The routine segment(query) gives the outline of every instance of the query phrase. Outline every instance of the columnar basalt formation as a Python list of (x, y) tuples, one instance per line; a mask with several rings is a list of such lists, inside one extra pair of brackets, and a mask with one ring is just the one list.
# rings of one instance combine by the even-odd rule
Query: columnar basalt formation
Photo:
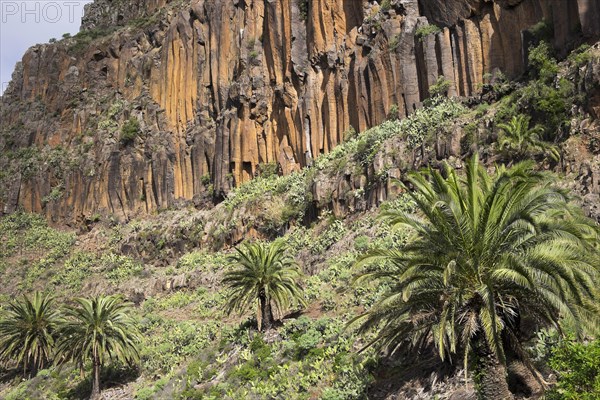
[[(168, 207), (180, 200), (193, 200), (211, 193), (218, 199), (236, 185), (252, 179), (261, 163), (277, 163), (282, 173), (294, 172), (341, 142), (350, 127), (360, 131), (382, 122), (394, 107), (402, 118), (420, 106), (440, 75), (451, 81), (449, 95), (467, 96), (475, 94), (486, 80), (501, 72), (512, 78), (524, 72), (527, 48), (531, 37), (526, 31), (543, 20), (553, 26), (553, 45), (564, 50), (574, 41), (600, 35), (600, 0), (391, 0), (385, 9), (368, 0), (253, 0), (121, 1), (97, 0), (87, 8), (82, 33), (75, 38), (31, 48), (23, 58), (2, 101), (3, 150), (15, 152), (29, 145), (48, 155), (60, 145), (72, 161), (67, 168), (49, 164), (27, 173), (20, 170), (3, 178), (6, 189), (0, 195), (0, 205), (7, 213), (19, 206), (64, 220), (106, 211), (121, 217)], [(139, 121), (139, 132), (131, 143), (120, 139), (121, 127), (129, 120)], [(439, 31), (426, 35), (418, 35), (429, 24), (438, 25)]]

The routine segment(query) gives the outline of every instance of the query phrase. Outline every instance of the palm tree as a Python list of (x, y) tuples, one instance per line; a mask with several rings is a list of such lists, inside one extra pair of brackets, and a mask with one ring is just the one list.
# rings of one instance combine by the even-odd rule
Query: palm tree
[(302, 291), (298, 284), (298, 280), (301, 276), (296, 264), (292, 258), (286, 254), (286, 247), (282, 241), (276, 241), (269, 244), (260, 242), (254, 243), (247, 243), (240, 248), (236, 248), (236, 253), (230, 259), (231, 263), (238, 268), (225, 274), (222, 282), (231, 289), (228, 307), (230, 312), (237, 309), (241, 314), (258, 301), (258, 316), (261, 321), (261, 330), (272, 329), (274, 322), (273, 305), (280, 313), (295, 300), (303, 304)]
[(29, 369), (32, 376), (40, 369), (44, 368), (50, 360), (53, 351), (55, 330), (58, 322), (58, 313), (53, 309), (54, 301), (50, 295), (43, 296), (40, 292), (35, 292), (32, 299), (24, 295), (21, 301), (11, 302), (7, 307), (5, 316), (0, 322), (0, 362), (8, 362), (13, 361), (23, 366), (24, 376)]
[(462, 351), (466, 370), (470, 356), (475, 356), (475, 377), (479, 378), (478, 390), (484, 399), (512, 399), (506, 379), (506, 349), (524, 357), (518, 338), (520, 319), (524, 317), (533, 318), (540, 323), (559, 326), (559, 322), (568, 323), (579, 334), (598, 328), (597, 306), (600, 258), (595, 244), (599, 237), (597, 227), (569, 205), (566, 195), (553, 187), (546, 176), (533, 172), (531, 163), (520, 163), (509, 169), (497, 167), (495, 176), (488, 174), (475, 155), (467, 164), (466, 178), (460, 178), (452, 168), (446, 166), (445, 175), (431, 169), (424, 173), (412, 173), (408, 179), (414, 190), (410, 195), (417, 205), (418, 216), (393, 210), (383, 216), (393, 225), (407, 228), (414, 235), (399, 249), (381, 249), (366, 255), (359, 261), (359, 265), (372, 265), (358, 279), (384, 279), (390, 282), (391, 290), (371, 309), (356, 318), (352, 323), (360, 323), (360, 332), (379, 329), (372, 343), (394, 351), (403, 344), (422, 345), (433, 341), (442, 360)]
[(138, 343), (142, 340), (138, 329), (130, 315), (131, 311), (131, 303), (125, 303), (121, 297), (113, 295), (111, 296), (98, 296), (90, 299), (80, 298), (74, 300), (78, 306), (65, 310), (66, 320), (59, 329), (60, 338), (57, 344), (57, 353), (60, 358), (59, 363), (71, 361), (76, 362), (82, 370), (86, 361), (91, 360), (93, 368), (92, 388), (91, 399), (100, 399), (100, 370), (107, 360), (119, 360), (132, 365), (139, 360)]
[(549, 155), (553, 160), (558, 161), (560, 157), (557, 147), (542, 140), (539, 136), (545, 131), (539, 124), (530, 129), (530, 117), (522, 114), (514, 117), (507, 123), (499, 124), (498, 127), (502, 130), (503, 134), (498, 143), (499, 149), (506, 160), (510, 160), (521, 161), (529, 158), (533, 155)]

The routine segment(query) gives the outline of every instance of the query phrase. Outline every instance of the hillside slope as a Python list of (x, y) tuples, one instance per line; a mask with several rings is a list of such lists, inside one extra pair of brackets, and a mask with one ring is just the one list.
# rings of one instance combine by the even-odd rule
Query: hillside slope
[[(555, 170), (559, 185), (572, 190), (589, 216), (599, 219), (600, 133), (598, 92), (600, 87), (600, 44), (575, 50), (564, 62), (558, 64), (543, 45), (535, 50), (527, 80), (517, 82), (499, 79), (482, 88), (482, 95), (461, 101), (437, 97), (405, 119), (393, 118), (360, 134), (350, 132), (344, 143), (314, 160), (310, 167), (279, 177), (275, 166), (264, 166), (259, 177), (232, 190), (224, 201), (215, 206), (181, 206), (122, 222), (115, 216), (93, 215), (76, 228), (52, 229), (43, 217), (20, 212), (0, 218), (0, 239), (5, 245), (0, 253), (1, 307), (18, 294), (40, 290), (53, 291), (62, 302), (82, 294), (121, 293), (134, 303), (144, 337), (140, 365), (135, 371), (114, 364), (104, 370), (105, 399), (250, 399), (275, 398), (298, 399), (428, 399), (473, 398), (473, 380), (465, 381), (460, 362), (441, 362), (436, 354), (427, 352), (417, 355), (402, 351), (392, 357), (372, 351), (357, 352), (370, 339), (345, 328), (348, 320), (369, 307), (387, 290), (387, 285), (353, 285), (356, 258), (371, 248), (396, 248), (407, 240), (406, 231), (392, 229), (376, 217), (384, 210), (412, 210), (414, 206), (393, 179), (403, 179), (408, 171), (448, 163), (460, 169), (466, 157), (477, 152), (487, 164), (511, 162), (516, 153), (506, 156), (498, 143), (503, 134), (499, 125), (517, 115), (529, 115), (534, 123), (543, 123), (545, 140), (558, 148), (560, 161), (534, 149), (527, 157), (537, 160), (540, 170)], [(308, 303), (304, 309), (292, 309), (279, 328), (264, 337), (256, 332), (253, 314), (240, 315), (224, 313), (226, 294), (220, 279), (230, 267), (227, 259), (236, 244), (255, 238), (266, 240), (283, 239), (306, 276), (302, 283)], [(8, 399), (82, 399), (89, 394), (89, 379), (81, 377), (76, 366), (41, 371), (35, 379), (22, 381), (14, 370), (0, 370), (0, 397)], [(527, 342), (536, 356), (546, 342), (529, 332)], [(532, 395), (518, 380), (513, 389), (523, 399)], [(518, 378), (523, 371), (513, 366), (509, 372)]]

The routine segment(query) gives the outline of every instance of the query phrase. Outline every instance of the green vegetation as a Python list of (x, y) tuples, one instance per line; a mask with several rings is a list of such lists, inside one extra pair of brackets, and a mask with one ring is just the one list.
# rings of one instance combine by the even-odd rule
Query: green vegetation
[(273, 177), (278, 175), (278, 165), (275, 161), (270, 163), (262, 163), (258, 165), (258, 167), (257, 172), (260, 177), (268, 179), (268, 178)]
[(91, 399), (95, 400), (100, 398), (100, 372), (102, 367), (109, 359), (122, 361), (131, 365), (140, 359), (138, 347), (141, 338), (137, 328), (130, 316), (129, 304), (123, 302), (119, 296), (99, 296), (91, 299), (80, 298), (76, 299), (76, 306), (65, 311), (67, 319), (60, 327), (58, 333), (57, 350), (59, 362), (73, 361), (83, 370), (85, 364), (89, 359), (92, 363), (93, 373)]
[(433, 340), (442, 359), (464, 353), (465, 367), (473, 355), (479, 394), (486, 399), (505, 399), (512, 398), (505, 378), (507, 354), (524, 354), (522, 347), (517, 338), (521, 318), (530, 317), (550, 325), (568, 324), (580, 335), (598, 328), (594, 314), (598, 295), (593, 283), (598, 281), (600, 273), (597, 268), (598, 252), (594, 245), (599, 236), (596, 227), (568, 204), (568, 199), (542, 175), (532, 170), (532, 164), (522, 163), (509, 169), (498, 167), (495, 174), (490, 176), (475, 156), (468, 163), (465, 179), (460, 177), (454, 169), (447, 167), (444, 174), (431, 169), (424, 173), (412, 173), (408, 179), (415, 191), (409, 193), (420, 211), (419, 215), (394, 211), (383, 214), (392, 225), (409, 228), (416, 234), (404, 245), (398, 248), (381, 248), (372, 251), (361, 260), (359, 266), (382, 260), (388, 263), (366, 271), (360, 279), (375, 279), (389, 282), (391, 289), (379, 303), (354, 321), (361, 323), (360, 332), (378, 329), (378, 335), (372, 343), (394, 350), (403, 343), (426, 343), (428, 338)]
[(397, 104), (393, 104), (390, 108), (387, 117), (388, 120), (399, 120), (400, 118), (400, 112), (399, 107)]
[(588, 63), (592, 58), (590, 51), (591, 47), (585, 43), (575, 50), (569, 55), (568, 60), (571, 63), (576, 67), (580, 67)]
[(137, 119), (131, 118), (122, 126), (120, 138), (120, 142), (124, 145), (131, 144), (140, 133), (140, 124)]
[(502, 155), (504, 160), (508, 162), (515, 161), (522, 161), (538, 155), (549, 156), (556, 161), (560, 160), (560, 155), (556, 146), (545, 142), (540, 139), (540, 135), (545, 130), (540, 125), (530, 128), (530, 117), (522, 114), (512, 118), (510, 122), (505, 124), (499, 124), (498, 128), (502, 130), (503, 136), (498, 140), (499, 151)]
[(302, 21), (306, 22), (308, 18), (309, 9), (310, 5), (310, 0), (297, 0), (297, 4), (300, 12), (300, 16)]
[[(141, 338), (133, 321), (129, 315), (131, 311), (119, 296), (97, 297), (90, 300), (82, 298), (75, 300), (77, 306), (68, 305), (59, 311), (52, 296), (35, 292), (31, 299), (24, 295), (22, 300), (10, 302), (0, 316), (0, 362), (10, 367), (15, 363), (21, 366), (23, 374), (33, 379), (25, 381), (5, 398), (11, 399), (32, 398), (49, 398), (27, 383), (44, 381), (51, 376), (56, 381), (48, 388), (54, 398), (80, 398), (78, 386), (68, 386), (68, 381), (78, 381), (63, 375), (60, 368), (42, 369), (55, 365), (62, 365), (74, 361), (82, 372), (88, 359), (92, 360), (93, 372), (93, 382), (92, 399), (99, 399), (99, 383), (101, 372), (110, 373), (110, 370), (101, 370), (108, 360), (132, 363), (139, 358), (137, 346)], [(85, 383), (81, 380), (77, 385)]]
[(116, 31), (117, 27), (109, 27), (107, 28), (98, 28), (87, 30), (82, 30), (76, 34), (73, 38), (73, 42), (69, 44), (69, 49), (74, 53), (81, 53), (88, 49), (93, 41), (103, 38), (107, 37)]
[(0, 361), (5, 363), (14, 362), (21, 365), (24, 377), (29, 371), (29, 377), (34, 376), (50, 362), (54, 349), (55, 330), (58, 324), (58, 316), (53, 307), (53, 298), (47, 295), (43, 296), (40, 292), (35, 292), (32, 299), (24, 295), (21, 301), (13, 301), (8, 304), (3, 317), (0, 321)]
[(389, 39), (388, 46), (390, 50), (395, 51), (400, 46), (401, 40), (401, 35), (398, 34), (393, 36)]
[(553, 58), (550, 45), (546, 42), (542, 42), (536, 47), (529, 49), (529, 55), (528, 60), (531, 71), (534, 75), (534, 77), (546, 83), (553, 81), (558, 72), (558, 62)]
[(551, 357), (549, 365), (558, 373), (558, 384), (547, 395), (548, 400), (591, 400), (600, 398), (600, 341), (596, 340), (590, 343), (586, 344), (572, 340), (566, 340), (559, 345), (554, 351)]
[(272, 306), (281, 314), (295, 301), (300, 304), (304, 303), (298, 281), (301, 276), (293, 259), (287, 255), (285, 246), (282, 241), (275, 241), (270, 244), (266, 244), (261, 242), (248, 244), (236, 249), (236, 254), (231, 257), (231, 262), (240, 268), (226, 273), (222, 283), (231, 289), (228, 306), (230, 311), (236, 310), (243, 312), (258, 302), (258, 318), (261, 322), (260, 326), (263, 331), (273, 328), (274, 320)]
[[(70, 251), (75, 241), (75, 235), (70, 232), (63, 232), (50, 228), (44, 218), (36, 214), (22, 213), (16, 213), (0, 219), (0, 239), (4, 242), (0, 250), (0, 265), (9, 265), (16, 256), (26, 261), (23, 265), (25, 274), (19, 280), (19, 286), (25, 289), (29, 289), (43, 277), (48, 275), (50, 267), (62, 260)], [(8, 282), (9, 273), (3, 275), (4, 282)]]
[[(485, 76), (480, 96), (467, 99), (445, 100), (446, 84), (441, 77), (431, 99), (409, 117), (398, 120), (401, 111), (390, 103), (386, 123), (359, 133), (349, 128), (343, 143), (314, 158), (309, 168), (281, 177), (276, 162), (256, 165), (255, 179), (231, 191), (220, 205), (189, 203), (124, 223), (106, 212), (85, 218), (85, 228), (76, 233), (52, 227), (41, 217), (21, 212), (0, 218), (0, 274), (0, 321), (10, 321), (12, 299), (39, 289), (50, 290), (65, 306), (52, 312), (62, 317), (50, 336), (72, 353), (60, 354), (53, 347), (42, 367), (26, 367), (31, 379), (22, 379), (23, 362), (16, 355), (1, 354), (0, 397), (8, 399), (88, 399), (93, 385), (102, 386), (104, 397), (196, 399), (363, 399), (388, 393), (391, 382), (400, 397), (417, 381), (427, 398), (448, 397), (466, 360), (465, 376), (482, 393), (489, 393), (491, 370), (500, 378), (506, 372), (511, 391), (517, 392), (521, 383), (515, 363), (526, 369), (533, 364), (551, 384), (547, 399), (597, 398), (597, 305), (598, 228), (572, 209), (566, 189), (573, 181), (552, 182), (553, 175), (535, 172), (527, 165), (500, 167), (493, 174), (466, 160), (468, 154), (480, 154), (488, 167), (497, 162), (544, 156), (538, 145), (554, 146), (570, 158), (579, 144), (594, 152), (592, 139), (568, 126), (570, 119), (580, 118), (570, 109), (586, 110), (585, 94), (579, 93), (587, 63), (598, 50), (581, 48), (560, 64), (552, 57), (551, 47), (533, 50), (530, 74), (513, 83), (496, 73)], [(103, 367), (75, 338), (84, 337), (83, 327), (95, 318), (74, 296), (87, 293), (122, 293), (136, 304), (126, 311), (138, 351), (139, 359), (106, 355)], [(60, 195), (72, 170), (93, 174), (67, 146), (18, 148), (19, 138), (1, 132), (0, 141), (10, 144), (10, 168), (1, 172), (0, 180), (22, 171), (23, 180), (52, 174), (50, 191), (41, 195), (51, 202)], [(115, 100), (74, 143), (83, 146), (93, 128), (95, 139), (107, 138), (111, 147), (132, 104)], [(279, 300), (260, 303), (260, 280), (280, 268), (271, 282), (279, 292)], [(429, 344), (422, 352), (412, 352), (411, 338)], [(213, 192), (209, 174), (199, 178), (207, 194)], [(76, 324), (81, 328), (77, 335), (55, 335)], [(277, 258), (259, 247), (282, 246)], [(353, 327), (369, 320), (382, 322), (371, 329)], [(422, 176), (411, 171), (429, 165), (440, 173), (429, 170)], [(257, 328), (265, 318), (273, 328), (262, 333)], [(494, 394), (507, 393), (502, 381)], [(393, 350), (382, 353), (372, 343)], [(443, 169), (443, 156), (453, 168)], [(263, 269), (273, 261), (280, 267)], [(460, 135), (462, 149), (454, 145)], [(402, 177), (404, 185), (389, 177)]]
[(89, 29), (83, 30), (77, 33), (73, 38), (74, 39), (72, 43), (69, 43), (69, 50), (76, 54), (80, 54), (89, 48), (91, 43), (96, 40), (107, 37), (114, 33), (118, 29), (115, 27), (109, 27), (107, 28), (103, 28)]
[(547, 42), (551, 41), (554, 36), (554, 28), (551, 22), (546, 20), (542, 20), (529, 28), (529, 32), (538, 40)]
[(447, 96), (449, 90), (452, 83), (443, 76), (439, 76), (435, 84), (431, 85), (429, 89), (430, 97), (445, 96)]
[[(526, 114), (531, 117), (533, 122), (541, 124), (544, 128), (544, 133), (541, 139), (552, 142), (556, 139), (565, 139), (564, 131), (568, 130), (571, 119), (569, 113), (572, 104), (584, 104), (583, 94), (576, 91), (574, 83), (566, 78), (558, 78), (559, 66), (551, 51), (550, 45), (542, 41), (539, 46), (529, 49), (530, 81), (523, 85), (504, 97), (499, 103), (499, 107), (494, 119), (498, 123), (507, 122), (520, 114)], [(592, 56), (584, 50), (581, 54), (576, 52), (573, 57), (583, 60)]]
[(391, 5), (391, 0), (382, 0), (380, 7), (380, 11), (382, 12), (386, 12), (390, 10), (392, 6)]
[(422, 42), (424, 38), (430, 35), (435, 34), (441, 32), (441, 28), (433, 24), (428, 24), (430, 25), (423, 25), (417, 28), (415, 32), (415, 38)]

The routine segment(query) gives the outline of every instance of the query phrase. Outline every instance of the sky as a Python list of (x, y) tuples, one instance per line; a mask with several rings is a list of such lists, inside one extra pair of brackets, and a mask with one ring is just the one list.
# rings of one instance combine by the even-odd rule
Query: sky
[(20, 61), (26, 50), (33, 45), (48, 42), (50, 38), (60, 39), (64, 33), (74, 34), (78, 32), (83, 14), (84, 6), (92, 0), (0, 0), (0, 95), (5, 90), (9, 82), (16, 63)]

